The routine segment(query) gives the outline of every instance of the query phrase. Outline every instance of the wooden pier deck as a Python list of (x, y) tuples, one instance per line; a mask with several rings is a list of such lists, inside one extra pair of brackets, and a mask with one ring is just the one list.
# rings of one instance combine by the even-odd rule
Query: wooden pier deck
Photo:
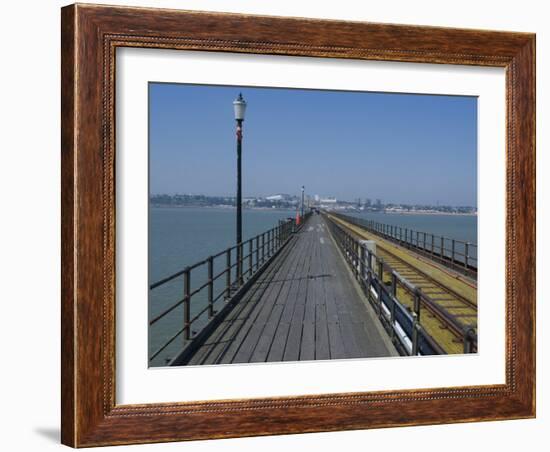
[(187, 364), (192, 365), (314, 360), (396, 356), (397, 352), (368, 302), (364, 297), (334, 242), (321, 215), (313, 215), (276, 257), (248, 290), (244, 296), (218, 325), (213, 329), (204, 342), (196, 347), (193, 352), (181, 358), (175, 365)]

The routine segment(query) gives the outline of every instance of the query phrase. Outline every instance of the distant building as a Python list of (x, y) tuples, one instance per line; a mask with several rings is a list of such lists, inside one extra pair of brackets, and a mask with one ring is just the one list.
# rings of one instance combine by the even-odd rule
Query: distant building
[(273, 195), (265, 197), (266, 200), (271, 201), (281, 201), (287, 199), (288, 199), (288, 195), (278, 194), (274, 195)]

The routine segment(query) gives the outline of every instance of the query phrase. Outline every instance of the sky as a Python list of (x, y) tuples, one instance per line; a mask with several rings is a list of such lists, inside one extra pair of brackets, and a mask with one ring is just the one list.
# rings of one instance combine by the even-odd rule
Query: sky
[(282, 193), (299, 195), (302, 184), (307, 194), (352, 201), (361, 198), (380, 199), (385, 203), (460, 205), (477, 206), (477, 97), (314, 90), (149, 83), (149, 118), (150, 194), (194, 194), (234, 196), (236, 189), (236, 136), (232, 102), (241, 91), (248, 105), (243, 126), (243, 197), (268, 195)]

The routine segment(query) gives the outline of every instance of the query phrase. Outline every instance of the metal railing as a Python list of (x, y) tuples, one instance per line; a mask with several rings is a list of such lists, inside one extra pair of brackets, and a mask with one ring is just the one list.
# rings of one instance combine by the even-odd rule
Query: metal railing
[(342, 214), (341, 213), (329, 212), (333, 215), (388, 240), (426, 256), (443, 264), (471, 276), (477, 276), (477, 244), (471, 242), (454, 239), (430, 233), (418, 231), (411, 229), (399, 226), (381, 223), (375, 221)]
[[(424, 328), (419, 321), (427, 309), (432, 314), (437, 314), (463, 340), (463, 353), (477, 353), (477, 338), (475, 328), (469, 326), (465, 327), (444, 312), (438, 311), (438, 305), (433, 301), (417, 287), (408, 281), (379, 257), (370, 251), (367, 247), (341, 227), (333, 220), (327, 217), (327, 223), (333, 236), (369, 301), (374, 308), (380, 320), (400, 353), (404, 355), (423, 355), (446, 354), (446, 352)], [(397, 298), (400, 290), (412, 299), (412, 309), (408, 307)], [(384, 276), (389, 277), (390, 281), (384, 282)]]
[[(149, 328), (157, 326), (160, 320), (165, 318), (176, 309), (182, 306), (183, 310), (180, 327), (159, 347), (149, 355), (149, 362), (153, 361), (171, 344), (181, 335), (183, 339), (182, 350), (188, 342), (196, 338), (208, 323), (221, 312), (216, 311), (217, 303), (221, 300), (229, 301), (242, 288), (255, 277), (300, 228), (294, 219), (282, 220), (277, 226), (238, 244), (223, 250), (154, 283), (149, 286), (150, 292), (165, 286), (169, 283), (180, 282), (182, 296), (179, 300), (150, 317)], [(200, 320), (203, 324), (200, 329), (195, 330), (191, 327)], [(195, 306), (193, 302), (196, 298), (200, 298)], [(195, 280), (199, 282), (193, 286)]]

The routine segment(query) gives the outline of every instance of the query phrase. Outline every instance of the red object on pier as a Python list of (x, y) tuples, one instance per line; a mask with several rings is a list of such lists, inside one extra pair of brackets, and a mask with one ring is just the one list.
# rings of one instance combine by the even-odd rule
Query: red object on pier
[(297, 211), (296, 216), (296, 225), (300, 225), (301, 221), (301, 218), (299, 213)]

